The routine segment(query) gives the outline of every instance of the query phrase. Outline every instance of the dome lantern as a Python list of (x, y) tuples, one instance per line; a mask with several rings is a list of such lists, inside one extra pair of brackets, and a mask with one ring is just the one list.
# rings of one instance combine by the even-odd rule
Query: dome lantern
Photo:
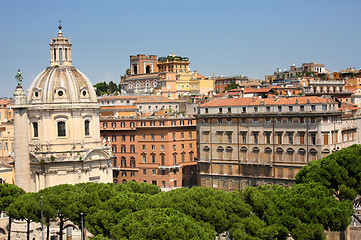
[(61, 31), (62, 27), (61, 25), (61, 21), (59, 21), (58, 32), (58, 36), (52, 39), (52, 42), (48, 45), (50, 45), (50, 54), (51, 58), (50, 62), (50, 66), (72, 66), (71, 53), (71, 48), (72, 44), (70, 43), (68, 39), (63, 36), (63, 32)]

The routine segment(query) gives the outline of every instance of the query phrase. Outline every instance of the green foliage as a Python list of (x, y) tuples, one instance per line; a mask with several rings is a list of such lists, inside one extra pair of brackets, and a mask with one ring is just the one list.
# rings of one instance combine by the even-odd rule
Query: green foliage
[(95, 84), (94, 87), (96, 88), (96, 92), (97, 96), (100, 96), (106, 94), (116, 94), (121, 91), (121, 86), (120, 84), (118, 85), (112, 81), (108, 82), (110, 83), (108, 85), (105, 81)]
[(225, 92), (229, 90), (238, 88), (239, 86), (239, 84), (234, 83), (230, 83), (232, 84), (227, 85), (224, 90), (223, 92)]
[(309, 166), (303, 167), (296, 176), (296, 183), (318, 182), (333, 191), (333, 193), (340, 199), (354, 200), (357, 193), (361, 195), (361, 145), (356, 145), (356, 144), (349, 147), (333, 153), (322, 159), (310, 162)]
[(5, 184), (0, 184), (0, 211), (5, 211), (8, 206), (16, 199), (20, 196), (26, 193), (25, 192), (25, 191), (17, 186), (12, 184), (4, 183)]
[(215, 233), (211, 226), (195, 220), (193, 218), (174, 209), (168, 208), (164, 208), (162, 209), (147, 209), (132, 213), (123, 218), (112, 230), (112, 236), (116, 239), (170, 239), (205, 239), (203, 240), (215, 239)]

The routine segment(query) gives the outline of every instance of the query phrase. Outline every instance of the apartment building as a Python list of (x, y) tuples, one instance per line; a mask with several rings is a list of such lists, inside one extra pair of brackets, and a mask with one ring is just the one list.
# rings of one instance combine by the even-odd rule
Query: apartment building
[(248, 186), (253, 186), (263, 184), (292, 184), (295, 176), (300, 169), (311, 161), (322, 158), (332, 152), (356, 143), (360, 143), (359, 124), (359, 108), (347, 109), (339, 109), (337, 102), (333, 99), (314, 96), (308, 97), (299, 97), (267, 98), (263, 99), (251, 97), (224, 99), (217, 99), (202, 105), (198, 108), (197, 121), (197, 126), (199, 153), (198, 167), (199, 172), (197, 185), (227, 190), (240, 190)]
[(101, 118), (101, 135), (103, 139), (111, 145), (112, 150), (116, 157), (114, 161), (114, 183), (123, 183), (128, 181), (143, 182), (156, 185), (165, 190), (181, 187), (187, 187), (196, 185), (197, 163), (195, 160), (197, 158), (196, 143), (196, 122), (195, 118), (191, 116), (176, 115), (170, 116), (168, 115), (158, 116), (146, 117), (128, 117), (114, 118), (109, 116)]

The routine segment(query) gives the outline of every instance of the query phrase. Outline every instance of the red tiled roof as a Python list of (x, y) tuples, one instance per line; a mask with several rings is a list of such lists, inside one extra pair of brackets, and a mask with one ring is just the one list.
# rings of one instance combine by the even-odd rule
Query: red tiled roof
[[(321, 97), (314, 96), (310, 96), (308, 97), (293, 97), (285, 98), (287, 97), (273, 98), (264, 98), (260, 99), (260, 98), (247, 97), (239, 98), (217, 99), (201, 105), (200, 107), (207, 107), (236, 106), (259, 105), (261, 105), (260, 101), (264, 101), (264, 104), (262, 102), (262, 105), (283, 105), (302, 104), (307, 104), (308, 99), (310, 103), (336, 103), (336, 102), (330, 99), (326, 99)], [(297, 101), (298, 99), (298, 103), (296, 103)]]

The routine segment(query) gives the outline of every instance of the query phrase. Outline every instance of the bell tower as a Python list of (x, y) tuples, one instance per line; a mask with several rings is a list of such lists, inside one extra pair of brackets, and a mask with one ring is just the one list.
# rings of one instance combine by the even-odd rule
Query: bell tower
[(51, 58), (50, 62), (50, 66), (57, 66), (55, 65), (62, 66), (72, 66), (71, 53), (71, 47), (72, 45), (68, 39), (64, 37), (62, 31), (61, 21), (59, 19), (59, 24), (58, 29), (59, 29), (57, 38), (52, 39), (51, 37), (50, 48), (50, 54)]

